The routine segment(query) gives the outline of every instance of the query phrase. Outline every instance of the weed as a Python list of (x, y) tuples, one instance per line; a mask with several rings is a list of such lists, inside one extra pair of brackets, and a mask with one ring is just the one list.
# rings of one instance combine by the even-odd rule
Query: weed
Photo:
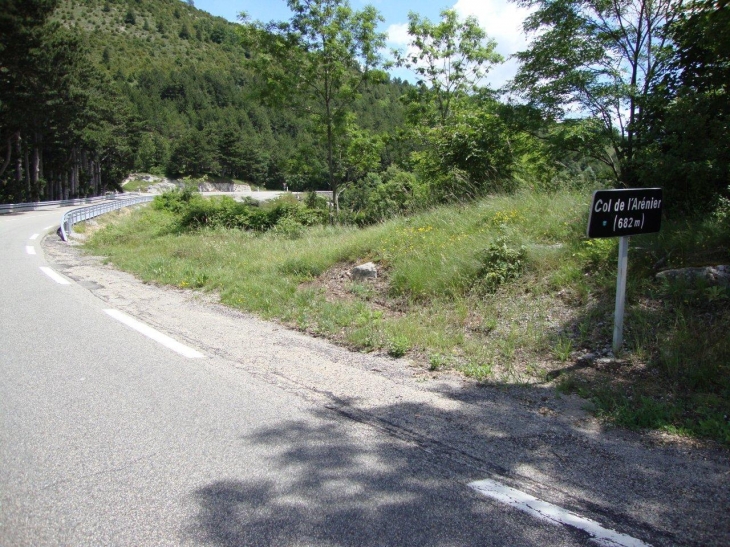
[(573, 341), (569, 337), (565, 336), (560, 336), (556, 341), (552, 349), (553, 354), (555, 358), (562, 362), (567, 361), (570, 357), (573, 351)]
[(524, 265), (526, 250), (524, 246), (516, 247), (510, 246), (504, 238), (500, 237), (486, 248), (480, 256), (481, 266), (477, 274), (479, 278), (480, 285), (488, 292), (493, 292), (501, 285), (511, 280), (517, 279), (521, 274), (524, 269)]
[(462, 368), (462, 372), (480, 382), (483, 382), (492, 377), (493, 373), (493, 365), (490, 363), (484, 363), (471, 361)]
[(394, 335), (388, 339), (387, 344), (387, 351), (388, 355), (395, 358), (399, 358), (405, 355), (411, 348), (410, 343), (407, 337), (403, 335)]
[(448, 359), (443, 355), (438, 353), (433, 354), (429, 355), (429, 370), (435, 371), (445, 367), (448, 363)]
[(363, 300), (370, 301), (374, 295), (374, 291), (371, 285), (366, 283), (354, 282), (349, 285), (348, 289), (350, 293)]

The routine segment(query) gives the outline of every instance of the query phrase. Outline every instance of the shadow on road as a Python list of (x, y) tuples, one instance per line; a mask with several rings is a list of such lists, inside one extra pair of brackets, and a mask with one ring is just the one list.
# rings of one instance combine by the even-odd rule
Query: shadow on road
[[(316, 411), (314, 423), (293, 421), (257, 431), (245, 441), (272, 450), (268, 477), (253, 481), (225, 480), (204, 486), (193, 494), (200, 510), (188, 533), (199, 540), (225, 547), (241, 545), (327, 545), (350, 546), (373, 545), (585, 545), (590, 539), (581, 531), (543, 524), (529, 516), (476, 495), (466, 484), (490, 476), (509, 482), (515, 480), (538, 496), (600, 521), (604, 525), (655, 545), (728, 545), (730, 526), (726, 517), (730, 508), (730, 497), (720, 478), (711, 474), (717, 467), (687, 469), (686, 460), (667, 453), (651, 456), (637, 446), (620, 455), (611, 446), (572, 430), (540, 426), (540, 421), (508, 421), (498, 409), (465, 404), (452, 411), (416, 404), (392, 405), (362, 413), (350, 402), (335, 401), (332, 409)], [(340, 418), (333, 420), (333, 408)]]
[(340, 546), (391, 545), (434, 546), (446, 545), (582, 545), (581, 535), (551, 526), (538, 526), (526, 514), (505, 518), (508, 510), (481, 499), (461, 482), (448, 478), (448, 471), (435, 466), (420, 447), (414, 444), (374, 438), (372, 432), (360, 426), (353, 428), (341, 420), (332, 421), (332, 414), (325, 411), (321, 417), (329, 421), (316, 426), (301, 422), (288, 422), (278, 427), (261, 430), (246, 440), (280, 452), (268, 463), (277, 478), (248, 481), (227, 480), (210, 484), (194, 493), (200, 509), (190, 535), (199, 540), (226, 547), (245, 545), (336, 545)]

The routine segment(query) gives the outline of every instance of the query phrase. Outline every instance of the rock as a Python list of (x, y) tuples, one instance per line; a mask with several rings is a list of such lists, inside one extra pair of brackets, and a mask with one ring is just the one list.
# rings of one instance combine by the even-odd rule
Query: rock
[(371, 262), (370, 262), (354, 267), (351, 271), (352, 277), (354, 280), (373, 279), (377, 278), (377, 268), (375, 264)]
[(730, 266), (724, 265), (717, 266), (695, 267), (667, 270), (657, 273), (655, 277), (659, 280), (676, 281), (683, 281), (693, 284), (699, 281), (703, 281), (710, 286), (730, 286)]
[(250, 185), (244, 184), (240, 184), (216, 182), (202, 182), (198, 184), (198, 192), (238, 192), (240, 193), (252, 191)]

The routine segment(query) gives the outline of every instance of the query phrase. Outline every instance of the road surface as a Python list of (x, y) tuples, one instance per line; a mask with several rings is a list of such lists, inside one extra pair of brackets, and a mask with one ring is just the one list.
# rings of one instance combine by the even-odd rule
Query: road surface
[(400, 360), (357, 354), (216, 305), (212, 296), (145, 285), (59, 242), (54, 233), (63, 210), (0, 216), (0, 546), (190, 545), (325, 546), (404, 545), (423, 546), (730, 545), (730, 468), (726, 451), (649, 443), (644, 436), (606, 431), (580, 409), (580, 401), (527, 389), (497, 390), (481, 388), (447, 376), (435, 377)]

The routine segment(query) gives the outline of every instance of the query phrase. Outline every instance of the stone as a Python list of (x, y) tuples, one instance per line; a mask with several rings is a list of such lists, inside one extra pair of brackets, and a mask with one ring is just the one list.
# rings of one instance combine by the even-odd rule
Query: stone
[(351, 270), (352, 279), (356, 280), (373, 279), (377, 278), (377, 267), (373, 262), (369, 262), (355, 267)]
[(657, 280), (678, 281), (683, 281), (693, 284), (701, 281), (705, 283), (709, 286), (730, 286), (730, 266), (724, 265), (717, 266), (697, 267), (693, 267), (678, 269), (666, 270), (656, 274)]

